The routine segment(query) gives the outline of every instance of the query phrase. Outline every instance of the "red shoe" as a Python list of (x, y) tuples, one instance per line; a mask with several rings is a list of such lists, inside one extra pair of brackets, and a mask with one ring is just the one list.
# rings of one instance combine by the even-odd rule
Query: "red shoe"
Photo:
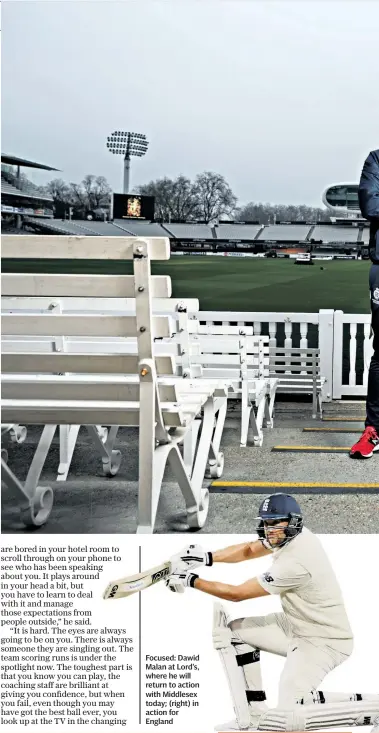
[(350, 457), (359, 459), (364, 458), (370, 458), (374, 452), (379, 451), (379, 436), (377, 432), (374, 427), (368, 426), (364, 431), (361, 437), (357, 443), (353, 446), (350, 452)]

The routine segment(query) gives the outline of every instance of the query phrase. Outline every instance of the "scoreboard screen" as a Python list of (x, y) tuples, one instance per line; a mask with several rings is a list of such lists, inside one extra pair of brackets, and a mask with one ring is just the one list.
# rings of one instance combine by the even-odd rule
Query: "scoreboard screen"
[(113, 193), (113, 219), (136, 219), (154, 221), (154, 208), (155, 198), (151, 196), (147, 196), (135, 194), (121, 194)]

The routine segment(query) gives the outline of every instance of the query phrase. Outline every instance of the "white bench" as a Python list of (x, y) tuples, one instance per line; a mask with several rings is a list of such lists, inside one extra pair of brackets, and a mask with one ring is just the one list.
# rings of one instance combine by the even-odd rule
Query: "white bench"
[(312, 417), (316, 419), (317, 415), (322, 418), (322, 390), (325, 383), (325, 377), (321, 377), (320, 366), (320, 354), (319, 349), (313, 348), (270, 348), (270, 375), (279, 379), (277, 393), (294, 394), (307, 394), (312, 396)]
[[(72, 297), (119, 298), (135, 298), (135, 316), (91, 313), (86, 314), (38, 313), (8, 313), (2, 317), (2, 333), (13, 341), (40, 338), (49, 340), (92, 337), (103, 340), (103, 353), (63, 351), (3, 350), (3, 380), (2, 418), (6, 424), (44, 425), (42, 434), (25, 482), (20, 482), (2, 457), (3, 479), (18, 500), (22, 518), (26, 524), (39, 525), (47, 521), (53, 502), (53, 490), (39, 485), (39, 479), (57, 426), (85, 425), (91, 434), (104, 462), (109, 462), (117, 472), (121, 456), (114, 446), (119, 426), (139, 427), (139, 459), (138, 532), (152, 532), (165, 469), (169, 462), (184, 497), (189, 528), (199, 528), (204, 525), (208, 510), (209, 494), (203, 483), (206, 470), (217, 475), (222, 471), (223, 458), (219, 448), (226, 411), (226, 388), (207, 380), (189, 380), (176, 376), (176, 364), (172, 355), (155, 354), (153, 338), (170, 338), (174, 330), (170, 316), (152, 316), (152, 298), (170, 298), (171, 284), (169, 277), (151, 276), (150, 260), (168, 260), (170, 255), (169, 240), (164, 238), (33, 236), (11, 235), (2, 237), (2, 258), (78, 259), (87, 260), (133, 260), (134, 275), (42, 275), (6, 274), (2, 276), (2, 292), (5, 297), (46, 298)], [(137, 339), (138, 355), (115, 352), (107, 345), (115, 338)], [(105, 444), (95, 426), (111, 426)]]
[[(126, 315), (135, 317), (135, 299), (127, 298), (83, 298), (9, 297), (1, 296), (1, 315), (11, 314), (66, 313), (83, 315), (88, 313)], [(102, 354), (104, 350), (104, 339), (93, 337), (64, 337), (34, 336), (29, 334), (26, 336), (2, 335), (2, 352), (53, 353), (51, 352), (96, 353)], [(56, 480), (61, 482), (67, 480), (81, 425), (59, 425), (59, 461)], [(169, 315), (176, 321), (181, 318), (182, 311), (198, 309), (199, 301), (195, 299), (152, 298), (152, 308), (155, 315)], [(137, 337), (107, 339), (107, 347), (114, 353), (138, 354)], [(27, 431), (25, 426), (13, 425), (2, 425), (2, 435), (8, 432), (13, 442), (21, 443), (25, 440)], [(115, 476), (119, 467), (119, 461), (114, 459), (113, 453), (109, 451), (109, 461), (103, 457), (102, 466), (105, 476)], [(95, 430), (107, 450), (108, 429), (104, 426), (95, 426)], [(154, 351), (158, 354), (176, 353), (163, 350), (157, 345)], [(8, 287), (13, 287), (11, 274)]]
[[(177, 319), (178, 327), (172, 338), (156, 341), (156, 352), (174, 354), (179, 371), (187, 378), (203, 376), (207, 379), (216, 379), (228, 383), (229, 389), (228, 397), (241, 400), (241, 446), (246, 447), (250, 428), (254, 445), (261, 446), (263, 441), (263, 426), (272, 427), (275, 396), (278, 380), (269, 376), (269, 354), (268, 337), (253, 337), (253, 327), (201, 325), (197, 319), (198, 303), (195, 299), (170, 299), (171, 315)], [(30, 312), (32, 307), (45, 312), (54, 308), (56, 312), (103, 313), (131, 314), (134, 301), (130, 299), (107, 299), (79, 298), (60, 298), (54, 302), (46, 298), (35, 298), (33, 303), (30, 298), (6, 298), (2, 297), (2, 309), (7, 312)], [(94, 351), (101, 351), (101, 341), (95, 338), (85, 341), (74, 337), (58, 344), (48, 340), (45, 345), (40, 341), (39, 348), (77, 350), (86, 352), (89, 348)], [(70, 462), (66, 445), (67, 439), (61, 426), (61, 458), (57, 480), (65, 480)], [(113, 339), (112, 349), (130, 354), (137, 353), (136, 339)], [(153, 304), (154, 312), (167, 314), (167, 299), (154, 299)], [(13, 340), (12, 349), (18, 345)], [(30, 343), (29, 348), (37, 347)]]
[[(249, 428), (251, 430), (254, 444), (261, 447), (263, 440), (263, 424), (271, 428), (273, 424), (273, 410), (278, 379), (269, 377), (269, 346), (268, 337), (254, 336), (252, 327), (204, 325), (198, 324), (197, 328), (183, 329), (179, 333), (181, 359), (187, 367), (195, 368), (200, 366), (204, 379), (221, 379), (227, 382), (229, 387), (228, 397), (241, 399), (241, 434), (240, 443), (243, 448), (247, 445)], [(192, 314), (192, 319), (196, 318), (196, 314)], [(193, 335), (188, 334), (193, 329)]]

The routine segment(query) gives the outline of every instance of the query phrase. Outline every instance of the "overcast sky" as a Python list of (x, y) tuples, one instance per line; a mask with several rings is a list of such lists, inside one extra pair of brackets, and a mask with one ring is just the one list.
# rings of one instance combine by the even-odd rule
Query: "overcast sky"
[[(320, 205), (322, 192), (329, 183), (358, 180), (364, 159), (370, 150), (379, 148), (379, 101), (378, 84), (379, 2), (333, 0), (135, 0), (4, 0), (2, 4), (2, 151), (59, 168), (66, 180), (78, 182), (88, 173), (106, 176), (114, 191), (122, 191), (122, 157), (110, 154), (106, 147), (106, 136), (118, 129), (145, 133), (150, 143), (146, 157), (132, 160), (131, 187), (158, 177), (184, 175), (193, 178), (199, 171), (214, 170), (225, 176), (241, 202), (258, 201)], [(45, 184), (52, 174), (31, 173), (32, 181)]]

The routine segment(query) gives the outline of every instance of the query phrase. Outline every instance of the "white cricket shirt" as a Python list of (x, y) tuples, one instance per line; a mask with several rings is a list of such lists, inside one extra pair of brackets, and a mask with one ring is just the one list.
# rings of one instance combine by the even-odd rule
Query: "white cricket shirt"
[(335, 639), (352, 639), (353, 635), (346, 612), (340, 588), (333, 569), (320, 541), (312, 532), (305, 528), (300, 534), (283, 547), (273, 551), (273, 563), (268, 571), (258, 576), (257, 580), (264, 589), (271, 594), (280, 594), (282, 607), (290, 625), (294, 637), (317, 637)]

